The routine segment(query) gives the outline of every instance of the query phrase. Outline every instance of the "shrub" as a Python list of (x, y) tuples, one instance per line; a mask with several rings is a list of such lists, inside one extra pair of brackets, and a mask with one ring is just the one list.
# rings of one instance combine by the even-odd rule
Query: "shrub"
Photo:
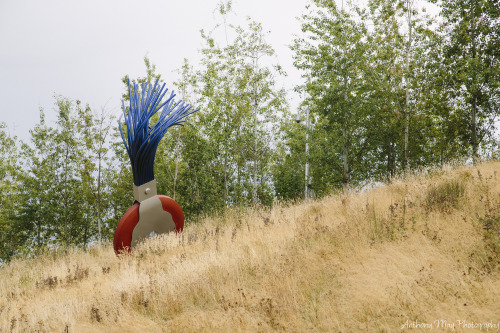
[(433, 186), (429, 188), (426, 194), (425, 201), (426, 208), (429, 210), (436, 209), (444, 209), (452, 207), (455, 208), (458, 206), (459, 200), (465, 193), (465, 186), (462, 182), (455, 180), (448, 180)]

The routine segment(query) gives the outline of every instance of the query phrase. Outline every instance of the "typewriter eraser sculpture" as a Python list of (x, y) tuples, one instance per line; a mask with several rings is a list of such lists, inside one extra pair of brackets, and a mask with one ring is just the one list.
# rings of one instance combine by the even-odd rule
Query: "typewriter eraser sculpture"
[[(150, 83), (144, 83), (139, 87), (138, 83), (131, 86), (129, 81), (129, 98), (130, 104), (127, 109), (122, 100), (122, 109), (123, 113), (118, 122), (121, 135), (131, 162), (134, 183), (133, 188), (135, 202), (126, 212), (119, 222), (115, 231), (113, 244), (116, 255), (122, 252), (129, 252), (140, 242), (151, 235), (166, 233), (173, 231), (178, 232), (182, 231), (184, 224), (184, 214), (179, 204), (170, 197), (157, 194), (156, 180), (154, 178), (154, 163), (157, 146), (170, 126), (183, 124), (187, 116), (199, 110), (198, 109), (191, 111), (192, 107), (188, 104), (181, 101), (174, 102), (175, 93), (172, 91), (163, 102), (168, 90), (164, 84), (160, 86), (157, 79), (153, 87)], [(158, 120), (152, 125), (152, 117), (158, 113)], [(124, 120), (126, 129), (122, 128), (122, 116)]]

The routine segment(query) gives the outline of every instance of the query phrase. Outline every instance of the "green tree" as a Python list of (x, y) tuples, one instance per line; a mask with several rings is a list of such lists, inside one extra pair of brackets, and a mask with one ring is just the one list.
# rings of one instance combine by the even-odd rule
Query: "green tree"
[[(305, 131), (302, 125), (297, 123), (293, 117), (289, 116), (282, 120), (279, 139), (277, 140), (276, 161), (272, 166), (273, 182), (275, 190), (275, 195), (278, 199), (287, 201), (304, 197), (305, 181), (305, 164), (306, 160), (305, 147)], [(311, 179), (317, 179), (317, 176)], [(313, 151), (316, 149), (310, 149)]]
[[(370, 100), (374, 83), (370, 58), (372, 50), (367, 38), (368, 30), (363, 20), (358, 20), (365, 14), (356, 10), (350, 12), (338, 9), (333, 1), (316, 0), (308, 13), (302, 16), (302, 25), (303, 37), (295, 39), (292, 49), (295, 53), (295, 66), (304, 72), (303, 77), (307, 83), (297, 88), (307, 94), (312, 112), (327, 121), (322, 124), (326, 136), (323, 142), (329, 142), (329, 171), (331, 175), (340, 174), (341, 178), (336, 181), (344, 186), (365, 178), (370, 172), (368, 167), (370, 155), (365, 153), (370, 150), (373, 134), (372, 124), (376, 118), (376, 112)], [(325, 170), (323, 162), (320, 167)]]
[(371, 100), (377, 110), (376, 127), (378, 128), (376, 156), (377, 164), (381, 176), (384, 172), (388, 181), (400, 168), (404, 173), (409, 169), (434, 163), (433, 154), (428, 150), (435, 138), (433, 134), (433, 124), (428, 117), (429, 113), (422, 101), (426, 96), (423, 92), (430, 83), (429, 73), (424, 74), (423, 68), (429, 63), (431, 39), (434, 35), (429, 28), (433, 22), (424, 12), (416, 9), (412, 0), (371, 0), (368, 4), (368, 17), (373, 27), (368, 37), (374, 51), (371, 60), (375, 75), (374, 92), (371, 96)]
[(22, 178), (22, 184), (20, 204), (19, 224), (24, 233), (28, 248), (39, 252), (48, 247), (80, 245), (84, 247), (96, 240), (98, 232), (98, 221), (102, 208), (97, 204), (98, 194), (98, 168), (96, 163), (103, 154), (99, 149), (98, 132), (95, 119), (89, 106), (84, 107), (80, 101), (72, 101), (63, 97), (57, 97), (56, 102), (57, 120), (54, 127), (49, 126), (45, 120), (44, 110), (40, 110), (40, 121), (31, 132), (31, 144), (23, 143), (23, 158), (25, 173)]
[(36, 252), (40, 252), (44, 250), (49, 243), (54, 241), (56, 230), (56, 222), (57, 220), (54, 208), (61, 204), (56, 200), (55, 182), (53, 174), (53, 170), (57, 169), (56, 160), (52, 159), (53, 151), (53, 138), (55, 134), (55, 130), (47, 125), (43, 108), (40, 111), (40, 122), (30, 131), (31, 137), (31, 145), (26, 143), (22, 143), (22, 149), (23, 169), (26, 171), (21, 180), (23, 185), (20, 191), (20, 201), (19, 226), (22, 231), (27, 250), (32, 250)]
[(447, 77), (453, 84), (450, 88), (451, 104), (468, 124), (467, 133), (468, 143), (472, 149), (472, 157), (475, 162), (479, 156), (481, 144), (486, 143), (493, 133), (495, 118), (498, 114), (500, 65), (499, 66), (500, 48), (499, 36), (500, 32), (500, 8), (498, 1), (490, 0), (460, 0), (456, 1), (444, 0), (439, 2), (442, 8), (442, 15), (444, 19), (443, 32), (445, 35), (444, 59), (447, 70)]
[(103, 233), (106, 231), (102, 228), (110, 229), (108, 225), (103, 225), (103, 219), (108, 215), (110, 210), (109, 201), (109, 185), (106, 181), (105, 174), (110, 167), (108, 154), (109, 148), (109, 139), (112, 128), (112, 123), (114, 119), (110, 114), (106, 112), (105, 108), (102, 108), (100, 113), (94, 113), (92, 125), (89, 132), (85, 136), (91, 140), (89, 147), (93, 153), (92, 157), (95, 161), (97, 169), (96, 182), (93, 194), (97, 216), (97, 229), (99, 242), (102, 242)]
[[(197, 73), (197, 78), (200, 113), (198, 126), (203, 136), (210, 141), (218, 155), (211, 167), (211, 172), (222, 186), (221, 196), (225, 205), (237, 205), (251, 203), (270, 203), (272, 199), (271, 174), (270, 169), (277, 122), (276, 116), (286, 109), (283, 89), (277, 88), (275, 78), (283, 73), (278, 66), (272, 67), (268, 64), (274, 53), (270, 45), (265, 42), (265, 35), (261, 25), (250, 20), (245, 28), (224, 25), (226, 36), (228, 31), (235, 35), (234, 39), (226, 38), (224, 47), (218, 44), (212, 33), (202, 35), (207, 45), (202, 51), (201, 69)], [(219, 9), (225, 20), (230, 7), (229, 3)]]
[(408, 77), (408, 71), (409, 60), (405, 53), (405, 39), (402, 31), (403, 2), (395, 0), (371, 0), (369, 4), (369, 18), (373, 25), (373, 30), (370, 35), (370, 39), (374, 52), (371, 60), (374, 71), (374, 83), (371, 101), (377, 111), (377, 117), (373, 120), (378, 132), (375, 137), (377, 149), (375, 155), (377, 173), (389, 180), (394, 176), (400, 166), (405, 168), (409, 159), (408, 154), (409, 119), (408, 90), (409, 86), (405, 84), (405, 73)]
[(0, 264), (11, 259), (15, 255), (21, 251), (22, 243), (22, 231), (18, 227), (16, 218), (19, 207), (18, 200), (20, 184), (19, 179), (21, 172), (19, 165), (19, 155), (16, 138), (10, 136), (7, 132), (7, 128), (4, 123), (0, 123)]
[(419, 149), (420, 154), (413, 154), (412, 162), (424, 161), (420, 165), (416, 163), (413, 167), (419, 166), (440, 165), (461, 160), (468, 155), (467, 122), (453, 105), (452, 100), (453, 83), (449, 78), (449, 71), (444, 50), (446, 37), (430, 26), (421, 25), (416, 27), (416, 40), (414, 48), (414, 73), (412, 89), (415, 97), (414, 108), (418, 113), (414, 116), (426, 124), (417, 130), (425, 139), (413, 149)]

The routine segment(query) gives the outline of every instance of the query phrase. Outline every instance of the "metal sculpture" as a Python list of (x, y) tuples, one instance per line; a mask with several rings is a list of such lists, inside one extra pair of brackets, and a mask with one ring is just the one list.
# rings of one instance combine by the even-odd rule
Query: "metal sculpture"
[[(153, 87), (150, 83), (142, 84), (139, 92), (139, 85), (134, 83), (133, 90), (129, 80), (128, 89), (130, 103), (128, 113), (122, 100), (122, 107), (123, 113), (118, 121), (120, 132), (132, 166), (133, 180), (134, 204), (128, 209), (119, 222), (115, 231), (113, 244), (116, 255), (122, 252), (129, 252), (140, 242), (151, 235), (165, 233), (173, 231), (178, 232), (182, 231), (184, 224), (184, 214), (179, 204), (169, 197), (157, 194), (156, 181), (154, 177), (154, 164), (156, 151), (159, 143), (168, 129), (175, 125), (183, 125), (186, 117), (200, 109), (191, 111), (192, 107), (182, 101), (174, 102), (175, 93), (172, 91), (166, 101), (162, 102), (168, 90), (164, 84), (160, 87), (157, 79)], [(152, 126), (150, 123), (152, 117), (160, 111), (158, 119)], [(122, 117), (124, 118), (126, 130), (125, 134), (122, 126)]]

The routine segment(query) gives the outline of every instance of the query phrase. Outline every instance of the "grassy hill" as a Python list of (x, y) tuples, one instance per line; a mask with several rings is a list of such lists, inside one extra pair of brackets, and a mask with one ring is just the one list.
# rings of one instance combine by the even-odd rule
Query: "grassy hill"
[(478, 166), (436, 171), (359, 193), (349, 193), (292, 205), (277, 205), (271, 209), (235, 210), (220, 218), (208, 218), (200, 224), (187, 226), (181, 235), (170, 235), (152, 239), (135, 251), (135, 255), (117, 258), (110, 245), (85, 252), (78, 251), (13, 262), (0, 270), (0, 332), (160, 332), (165, 331), (248, 332), (291, 331), (374, 332), (427, 331), (432, 324), (435, 332), (453, 326), (455, 331), (468, 331), (475, 325), (478, 332), (481, 324), (500, 324), (500, 162), (492, 162)]

